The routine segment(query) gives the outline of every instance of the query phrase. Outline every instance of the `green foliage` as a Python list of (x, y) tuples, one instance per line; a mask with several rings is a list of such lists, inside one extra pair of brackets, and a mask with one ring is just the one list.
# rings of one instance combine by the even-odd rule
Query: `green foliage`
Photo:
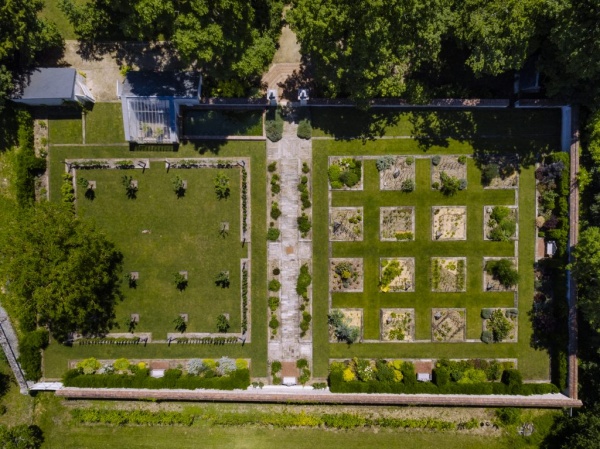
[(487, 164), (482, 167), (481, 175), (482, 177), (482, 184), (485, 186), (489, 186), (494, 178), (500, 177), (500, 169), (498, 165), (494, 163), (490, 163), (492, 164)]
[(351, 158), (346, 158), (330, 165), (328, 169), (328, 177), (332, 189), (340, 189), (344, 186), (351, 188), (360, 182), (362, 174), (362, 162), (359, 160)]
[(273, 312), (277, 310), (280, 304), (280, 300), (279, 297), (269, 297), (268, 302), (269, 309)]
[(216, 325), (218, 332), (225, 333), (229, 330), (230, 326), (229, 322), (225, 314), (221, 314), (217, 316), (217, 320)]
[(137, 199), (138, 187), (134, 184), (132, 176), (123, 175), (122, 180), (122, 185), (124, 186), (127, 198), (130, 199)]
[(184, 317), (180, 315), (179, 315), (173, 320), (174, 328), (175, 330), (181, 333), (184, 333), (187, 329), (187, 324)]
[(510, 259), (500, 259), (498, 260), (492, 260), (487, 262), (485, 267), (486, 271), (492, 275), (494, 279), (498, 280), (505, 288), (510, 288), (518, 283), (519, 279), (519, 275), (513, 263)]
[(583, 230), (580, 234), (579, 241), (574, 251), (575, 261), (573, 265), (573, 272), (577, 280), (578, 288), (578, 306), (581, 312), (583, 319), (587, 322), (597, 331), (600, 329), (600, 289), (598, 283), (598, 274), (600, 271), (600, 228), (593, 226)]
[(452, 196), (456, 194), (459, 190), (463, 190), (466, 186), (463, 187), (459, 179), (448, 175), (444, 172), (441, 172), (440, 177), (441, 183), (441, 187), (440, 189), (443, 194), (447, 196)]
[(513, 325), (510, 320), (507, 319), (501, 309), (496, 309), (491, 315), (487, 322), (487, 329), (492, 332), (494, 342), (502, 342), (510, 333), (513, 329)]
[(507, 387), (509, 394), (519, 394), (522, 387), (523, 386), (522, 375), (518, 370), (514, 369), (508, 369), (503, 372), (502, 377), (502, 381)]
[(113, 367), (118, 371), (126, 371), (129, 369), (130, 363), (128, 359), (124, 358), (119, 358), (113, 363)]
[(515, 408), (506, 407), (504, 408), (500, 408), (495, 410), (496, 417), (501, 424), (506, 425), (515, 425), (519, 423), (521, 419), (521, 409)]
[(274, 279), (272, 279), (271, 281), (270, 279), (268, 286), (268, 290), (274, 292), (278, 292), (281, 288), (281, 284), (278, 280)]
[(411, 179), (407, 179), (403, 181), (401, 185), (401, 190), (404, 192), (410, 192), (414, 191), (415, 187), (415, 184), (413, 180)]
[(230, 284), (229, 272), (227, 271), (220, 271), (215, 278), (215, 285), (222, 288), (229, 288)]
[(77, 363), (77, 369), (81, 371), (84, 375), (92, 375), (102, 367), (100, 363), (96, 358), (90, 357), (92, 358), (85, 359)]
[(73, 176), (68, 173), (64, 173), (62, 176), (63, 182), (61, 185), (61, 196), (62, 202), (66, 205), (68, 209), (74, 212), (75, 192), (73, 185)]
[(225, 173), (220, 171), (216, 175), (214, 181), (215, 194), (219, 200), (229, 198), (230, 194), (230, 179), (225, 174)]
[(488, 237), (494, 241), (507, 241), (515, 235), (516, 231), (516, 219), (509, 208), (504, 206), (496, 206), (492, 209), (488, 226), (492, 229)]
[(544, 449), (588, 449), (596, 447), (600, 438), (600, 406), (595, 405), (581, 409), (572, 417), (567, 413), (563, 413), (555, 418), (554, 425), (551, 431), (546, 437), (540, 447)]
[(400, 266), (399, 260), (391, 260), (386, 263), (383, 267), (380, 280), (379, 285), (381, 291), (386, 291), (391, 282), (397, 277), (401, 275), (403, 270)]
[(312, 223), (308, 217), (305, 213), (301, 213), (303, 214), (297, 218), (298, 230), (299, 228), (300, 233), (303, 238), (307, 236), (310, 231), (312, 227)]
[(276, 241), (279, 239), (280, 235), (280, 231), (278, 228), (274, 227), (269, 227), (267, 233), (267, 240), (272, 241)]
[(157, 426), (155, 425), (167, 426), (180, 425), (191, 426), (195, 420), (195, 416), (191, 414), (172, 411), (165, 411), (155, 412), (141, 409), (131, 410), (108, 409), (96, 408), (77, 408), (70, 411), (73, 422), (80, 424), (94, 424), (115, 425), (119, 426), (130, 425)]
[(282, 365), (280, 361), (273, 361), (271, 364), (271, 372), (272, 374), (276, 374), (280, 372), (282, 368)]
[(301, 337), (304, 337), (306, 333), (309, 329), (310, 327), (310, 323), (312, 319), (312, 317), (310, 313), (306, 311), (302, 311), (302, 319), (299, 326), (301, 330)]
[(0, 425), (0, 447), (7, 449), (36, 449), (40, 448), (44, 440), (42, 430), (36, 425), (27, 425), (23, 424), (12, 427), (8, 427), (4, 425)]
[(297, 282), (296, 289), (297, 294), (305, 299), (307, 296), (307, 290), (310, 285), (312, 281), (312, 278), (310, 274), (309, 269), (307, 264), (303, 264), (300, 269), (300, 271)]
[[(270, 141), (275, 142), (279, 141), (283, 136), (283, 126), (284, 122), (280, 109), (269, 108), (266, 114), (265, 127), (265, 132), (267, 137)], [(269, 165), (269, 171), (275, 172), (276, 162)], [(271, 170), (271, 165), (273, 166), (273, 170)]]
[(361, 105), (365, 105), (372, 97), (398, 97), (405, 92), (405, 79), (411, 70), (416, 70), (423, 61), (436, 61), (441, 45), (441, 37), (447, 28), (448, 4), (437, 0), (428, 0), (417, 4), (396, 1), (384, 4), (370, 0), (359, 4), (350, 0), (323, 3), (315, 0), (298, 0), (286, 16), (296, 34), (301, 47), (301, 53), (310, 60), (316, 70), (314, 74), (326, 96), (335, 98), (346, 94)]
[(176, 175), (173, 179), (172, 177), (172, 182), (173, 190), (177, 198), (181, 198), (181, 197), (185, 196), (185, 192), (184, 181), (179, 175)]
[(360, 336), (360, 329), (355, 326), (351, 326), (348, 319), (344, 315), (342, 311), (338, 309), (333, 309), (328, 316), (328, 325), (333, 328), (334, 334), (337, 340), (351, 344), (357, 341)]
[(383, 171), (392, 167), (395, 161), (394, 157), (387, 155), (379, 157), (376, 161), (376, 165), (377, 169), (379, 172)]
[(270, 163), (267, 168), (270, 173), (274, 173), (277, 169), (277, 163), (278, 162), (274, 161)]
[(182, 273), (179, 272), (173, 273), (173, 282), (178, 291), (183, 291), (187, 288), (188, 284), (188, 280), (186, 276)]
[(7, 218), (3, 224), (4, 232), (0, 233), (0, 277), (11, 282), (2, 303), (14, 318), (18, 320), (22, 330), (33, 330), (36, 324), (48, 327), (55, 338), (63, 342), (69, 333), (78, 331), (83, 334), (97, 334), (106, 332), (114, 323), (114, 307), (121, 297), (120, 287), (122, 276), (121, 272), (123, 256), (94, 226), (54, 203), (42, 202), (31, 208), (23, 209)]
[(302, 169), (302, 173), (307, 174), (310, 172), (310, 168), (306, 162), (303, 162)]
[(461, 165), (465, 165), (467, 161), (467, 157), (464, 155), (462, 155), (458, 157), (458, 163), (463, 164)]
[(297, 136), (302, 139), (308, 140), (311, 139), (312, 135), (312, 128), (310, 120), (306, 119), (302, 119), (299, 123), (298, 125), (297, 132)]
[(432, 157), (431, 162), (433, 166), (438, 166), (441, 161), (441, 156), (437, 155), (436, 155)]
[(20, 354), (19, 361), (25, 373), (27, 380), (31, 380), (35, 381), (42, 377), (42, 359), (41, 350), (46, 348), (48, 344), (48, 332), (44, 329), (38, 329), (34, 331), (25, 333), (19, 340), (19, 348)]
[(275, 335), (277, 329), (278, 329), (280, 324), (276, 316), (277, 315), (272, 314), (270, 319), (269, 322), (269, 328), (273, 330)]
[(276, 220), (280, 217), (282, 213), (278, 206), (278, 204), (277, 202), (273, 202), (271, 206), (271, 208), (270, 215), (272, 219)]
[[(25, 110), (18, 110), (16, 119), (18, 126), (18, 142), (19, 147), (15, 154), (14, 165), (13, 165), (15, 184), (15, 190), (17, 203), (22, 207), (31, 206), (35, 200), (35, 180), (36, 176), (43, 173), (46, 168), (46, 163), (45, 159), (35, 157), (34, 147), (33, 122), (31, 114)], [(3, 108), (2, 87), (2, 71), (4, 67), (0, 64), (0, 112)], [(3, 53), (0, 49), (0, 62)]]
[(487, 330), (482, 332), (481, 337), (482, 342), (487, 343), (485, 344), (493, 343), (494, 341), (494, 337), (492, 332)]

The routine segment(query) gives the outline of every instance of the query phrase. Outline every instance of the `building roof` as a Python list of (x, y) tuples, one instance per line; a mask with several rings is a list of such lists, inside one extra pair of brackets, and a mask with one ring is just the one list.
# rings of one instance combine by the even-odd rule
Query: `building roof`
[(73, 95), (76, 76), (76, 70), (72, 68), (38, 68), (31, 73), (27, 84), (23, 89), (22, 93), (16, 96), (21, 99), (71, 99)]
[(121, 91), (121, 97), (135, 96), (140, 97), (161, 97), (192, 98), (197, 97), (200, 78), (199, 74), (192, 72), (163, 72), (141, 71), (129, 71), (126, 76)]

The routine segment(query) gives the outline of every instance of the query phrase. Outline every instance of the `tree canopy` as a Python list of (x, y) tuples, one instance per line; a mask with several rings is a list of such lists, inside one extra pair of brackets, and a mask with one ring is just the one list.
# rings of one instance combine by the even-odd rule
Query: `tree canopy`
[(4, 425), (0, 425), (0, 443), (2, 448), (7, 449), (38, 449), (41, 445), (43, 441), (43, 435), (41, 429), (35, 425), (19, 425), (12, 427), (8, 427)]
[(325, 0), (296, 0), (287, 17), (300, 43), (302, 52), (309, 62), (319, 84), (327, 95), (333, 97), (349, 95), (358, 102), (363, 102), (373, 97), (398, 97), (406, 90), (405, 75), (425, 60), (434, 60), (440, 51), (441, 38), (448, 26), (449, 0), (394, 0), (383, 2), (379, 0), (367, 0), (358, 2), (350, 0), (329, 1)]
[(55, 25), (46, 22), (38, 17), (38, 13), (43, 9), (44, 0), (4, 0), (0, 9), (0, 52), (0, 113), (3, 108), (6, 99), (13, 90), (16, 76), (22, 73), (33, 65), (36, 57), (42, 52), (51, 48), (59, 46), (63, 43)]
[(37, 325), (47, 326), (56, 338), (65, 339), (68, 333), (76, 331), (93, 334), (107, 331), (113, 325), (115, 304), (121, 298), (120, 283), (123, 256), (105, 236), (86, 221), (76, 217), (63, 206), (45, 202), (32, 207), (14, 212), (13, 218), (5, 217), (6, 222), (0, 236), (0, 273), (6, 286), (6, 306), (18, 320), (22, 329), (31, 330)]
[(573, 273), (576, 277), (578, 284), (578, 298), (579, 306), (583, 316), (595, 330), (600, 331), (600, 286), (599, 282), (600, 268), (600, 228), (596, 227), (589, 227), (581, 232), (579, 241), (575, 249), (574, 253), (576, 260), (573, 267)]

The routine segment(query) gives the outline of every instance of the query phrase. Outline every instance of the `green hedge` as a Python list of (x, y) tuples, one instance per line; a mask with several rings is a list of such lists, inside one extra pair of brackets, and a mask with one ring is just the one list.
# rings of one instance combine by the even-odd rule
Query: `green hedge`
[(15, 172), (15, 186), (17, 203), (22, 207), (30, 205), (35, 201), (35, 175), (46, 170), (46, 160), (44, 159), (35, 157), (34, 146), (34, 139), (33, 120), (30, 113), (25, 110), (19, 110), (17, 114), (18, 127), (18, 141), (19, 149), (16, 153), (14, 168)]
[(248, 369), (239, 369), (227, 376), (209, 378), (187, 375), (181, 375), (181, 370), (167, 370), (163, 378), (153, 378), (149, 376), (149, 369), (139, 370), (134, 375), (122, 374), (98, 374), (84, 375), (80, 369), (68, 370), (63, 377), (63, 384), (68, 387), (91, 388), (130, 388), (163, 389), (167, 388), (176, 389), (214, 389), (223, 390), (246, 389), (250, 384), (250, 375)]
[(19, 341), (19, 348), (20, 354), (19, 361), (23, 370), (24, 370), (26, 379), (35, 381), (42, 377), (42, 367), (41, 350), (45, 348), (48, 344), (49, 335), (47, 330), (43, 329), (39, 329), (22, 335)]
[(343, 382), (342, 371), (331, 371), (329, 378), (330, 391), (336, 393), (379, 393), (410, 394), (455, 394), (476, 395), (499, 394), (509, 394), (530, 395), (535, 394), (558, 393), (559, 391), (557, 387), (551, 384), (523, 384), (519, 386), (509, 385), (499, 382), (490, 382), (470, 384), (460, 384), (453, 382), (448, 382), (440, 386), (430, 382), (418, 382), (414, 381), (409, 384), (402, 382), (383, 382), (374, 380), (365, 382), (357, 381)]
[(177, 412), (168, 412), (164, 411), (158, 412), (153, 412), (145, 410), (128, 410), (98, 409), (91, 408), (87, 409), (75, 409), (71, 411), (72, 419), (78, 424), (95, 423), (117, 425), (147, 425), (151, 426), (156, 425), (182, 425), (189, 426), (193, 424), (195, 417), (194, 415)]

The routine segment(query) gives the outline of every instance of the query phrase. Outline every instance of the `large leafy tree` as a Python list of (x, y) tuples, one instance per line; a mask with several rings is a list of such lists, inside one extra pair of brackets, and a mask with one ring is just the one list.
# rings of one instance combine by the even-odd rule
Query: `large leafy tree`
[(44, 202), (33, 207), (15, 211), (13, 217), (4, 217), (5, 221), (0, 239), (0, 275), (6, 288), (5, 305), (19, 321), (22, 330), (32, 329), (36, 324), (47, 326), (57, 339), (64, 339), (69, 332), (95, 333), (107, 331), (113, 325), (115, 304), (121, 298), (120, 287), (122, 255), (106, 237), (89, 223), (77, 217), (60, 205)]
[(373, 97), (401, 96), (406, 90), (405, 76), (422, 62), (434, 60), (440, 51), (441, 38), (448, 26), (450, 14), (450, 0), (366, 0), (358, 2), (351, 0), (296, 0), (287, 17), (297, 35), (303, 53), (308, 59), (316, 76), (316, 82), (323, 87), (325, 94), (332, 97), (349, 95), (358, 102), (363, 102)]
[(3, 449), (38, 449), (41, 445), (43, 441), (43, 435), (41, 430), (38, 426), (32, 425), (18, 425), (10, 428), (4, 425), (0, 425), (0, 444)]
[(476, 75), (485, 74), (497, 75), (511, 69), (520, 69), (529, 55), (538, 48), (538, 34), (543, 23), (543, 15), (547, 14), (553, 2), (545, 0), (465, 0), (455, 2), (455, 38), (468, 49), (469, 55), (466, 62)]
[(600, 407), (596, 406), (579, 412), (572, 418), (564, 414), (556, 419), (553, 428), (543, 441), (541, 447), (545, 449), (585, 449), (598, 448), (600, 440)]
[(195, 65), (218, 78), (236, 78), (247, 81), (259, 75), (271, 60), (276, 49), (276, 39), (280, 31), (280, 22), (283, 3), (279, 0), (99, 0), (78, 5), (72, 0), (60, 0), (61, 7), (73, 24), (80, 39), (89, 43), (95, 43), (111, 39), (152, 40), (164, 39), (172, 41), (184, 62)]
[(38, 17), (38, 12), (42, 10), (44, 4), (43, 0), (3, 0), (0, 8), (0, 113), (3, 108), (6, 99), (13, 90), (17, 75), (22, 75), (24, 71), (32, 66), (37, 56), (47, 49), (61, 45), (61, 38), (55, 26), (47, 23)]
[(578, 285), (578, 292), (579, 306), (583, 316), (595, 330), (600, 331), (600, 228), (596, 227), (590, 227), (581, 232), (579, 241), (575, 249), (574, 254), (576, 260), (573, 267), (573, 272), (576, 277)]

